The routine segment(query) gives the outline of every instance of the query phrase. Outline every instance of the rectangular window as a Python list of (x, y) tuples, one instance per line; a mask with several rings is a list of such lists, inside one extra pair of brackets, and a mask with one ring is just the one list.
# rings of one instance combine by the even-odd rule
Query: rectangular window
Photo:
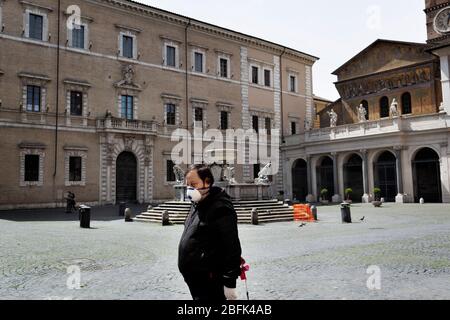
[(203, 120), (203, 109), (201, 108), (195, 108), (194, 111), (194, 118), (196, 122), (202, 122)]
[(123, 35), (125, 36), (122, 36), (122, 56), (128, 58), (133, 58), (133, 37), (127, 36)]
[(29, 16), (29, 38), (40, 40), (43, 40), (43, 16), (35, 14), (30, 13)]
[(271, 85), (271, 71), (269, 70), (264, 70), (264, 78), (265, 86), (270, 87)]
[(133, 119), (133, 96), (126, 95), (122, 95), (121, 98), (121, 114), (122, 118), (128, 119), (131, 120)]
[(257, 178), (260, 171), (261, 170), (260, 165), (261, 164), (254, 164), (253, 167), (253, 174), (254, 178)]
[(257, 84), (259, 83), (258, 75), (259, 71), (259, 68), (254, 66), (252, 66), (252, 83)]
[(75, 25), (72, 31), (72, 47), (84, 49), (85, 47), (85, 26), (81, 25)]
[(173, 104), (167, 104), (166, 107), (166, 121), (168, 125), (175, 125), (176, 123), (176, 106)]
[(291, 122), (291, 133), (292, 135), (296, 135), (297, 134), (296, 123), (297, 122)]
[(254, 129), (257, 134), (259, 131), (259, 120), (257, 116), (252, 116), (252, 125), (253, 131)]
[(82, 176), (82, 158), (80, 157), (70, 157), (69, 160), (69, 181), (81, 181), (82, 179), (81, 174)]
[(29, 85), (27, 87), (27, 111), (38, 112), (40, 112), (41, 108), (41, 89), (39, 86)]
[(166, 64), (167, 66), (176, 67), (176, 48), (172, 46), (166, 46)]
[(294, 76), (290, 76), (290, 91), (292, 92), (296, 92), (296, 77)]
[(39, 181), (39, 161), (40, 163), (39, 155), (25, 155), (25, 173), (24, 180), (27, 181)]
[(173, 172), (174, 166), (174, 162), (171, 160), (167, 160), (166, 165), (167, 170), (167, 174), (166, 178), (168, 182), (172, 182), (176, 181), (176, 179), (174, 171)]
[(272, 134), (271, 133), (271, 118), (265, 118), (265, 129), (268, 135)]
[(195, 55), (195, 68), (194, 68), (196, 72), (203, 72), (203, 54), (198, 52), (195, 52), (194, 57)]
[(71, 115), (80, 116), (82, 115), (82, 109), (83, 105), (82, 96), (82, 92), (75, 91), (71, 91), (70, 94), (70, 113)]
[(228, 112), (224, 111), (221, 111), (220, 117), (221, 125), (221, 129), (223, 130), (227, 130), (228, 128)]
[(220, 61), (220, 76), (226, 78), (228, 78), (228, 60), (226, 59), (221, 58)]

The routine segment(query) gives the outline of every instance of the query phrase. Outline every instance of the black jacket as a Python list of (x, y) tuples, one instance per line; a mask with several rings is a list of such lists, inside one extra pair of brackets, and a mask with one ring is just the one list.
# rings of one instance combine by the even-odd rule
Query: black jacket
[(234, 209), (231, 199), (222, 188), (212, 187), (209, 192), (208, 196), (198, 204), (193, 205), (187, 218), (185, 224), (185, 228), (181, 238), (179, 246), (178, 267), (185, 279), (194, 279), (203, 275), (211, 273), (221, 276), (225, 286), (229, 288), (236, 288), (236, 278), (240, 275), (240, 269), (241, 247), (238, 235), (237, 220), (237, 215)]

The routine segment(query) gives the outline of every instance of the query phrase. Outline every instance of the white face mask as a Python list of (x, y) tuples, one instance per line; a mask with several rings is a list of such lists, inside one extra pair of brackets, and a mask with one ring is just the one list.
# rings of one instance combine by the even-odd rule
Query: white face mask
[(201, 192), (198, 190), (205, 190), (210, 188), (198, 189), (196, 189), (192, 187), (188, 187), (186, 193), (187, 198), (191, 201), (195, 203), (197, 203), (201, 201), (203, 196)]

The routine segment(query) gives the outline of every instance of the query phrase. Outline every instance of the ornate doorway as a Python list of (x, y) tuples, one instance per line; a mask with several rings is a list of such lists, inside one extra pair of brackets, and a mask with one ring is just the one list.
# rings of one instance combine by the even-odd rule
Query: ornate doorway
[(116, 166), (116, 202), (129, 201), (137, 201), (137, 162), (135, 156), (130, 152), (123, 152), (117, 157)]

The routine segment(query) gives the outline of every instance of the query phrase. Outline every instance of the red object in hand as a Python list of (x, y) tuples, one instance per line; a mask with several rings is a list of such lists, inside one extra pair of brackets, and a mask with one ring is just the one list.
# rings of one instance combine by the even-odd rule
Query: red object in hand
[(245, 280), (247, 279), (246, 276), (246, 271), (249, 271), (250, 268), (249, 265), (245, 265), (246, 261), (241, 257), (241, 272), (240, 276), (241, 280)]

